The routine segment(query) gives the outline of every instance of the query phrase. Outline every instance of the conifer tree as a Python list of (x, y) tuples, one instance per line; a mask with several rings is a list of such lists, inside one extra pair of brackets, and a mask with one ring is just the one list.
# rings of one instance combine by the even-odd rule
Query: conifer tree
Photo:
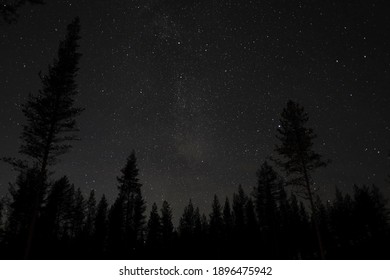
[(162, 240), (164, 244), (164, 246), (170, 246), (173, 240), (173, 233), (174, 229), (172, 219), (172, 211), (170, 206), (168, 202), (164, 200), (162, 205), (161, 212), (161, 224)]
[[(4, 214), (3, 214), (5, 210), (5, 204), (3, 199), (1, 197), (0, 202), (0, 250), (1, 248), (2, 243), (3, 245), (4, 225)], [(1, 257), (1, 252), (0, 255)]]
[(44, 235), (52, 239), (61, 239), (66, 232), (70, 222), (70, 214), (73, 209), (73, 205), (74, 187), (70, 183), (67, 177), (63, 176), (58, 180), (54, 182), (50, 189), (46, 200), (46, 204), (43, 210), (42, 219), (43, 228), (42, 230)]
[(78, 130), (75, 119), (84, 109), (74, 106), (75, 98), (78, 92), (75, 80), (77, 74), (79, 61), (81, 54), (77, 52), (79, 46), (78, 44), (80, 28), (79, 20), (77, 17), (72, 23), (68, 25), (66, 39), (59, 44), (58, 57), (49, 68), (47, 75), (40, 75), (43, 86), (38, 95), (29, 95), (27, 102), (23, 105), (22, 110), (27, 120), (27, 124), (23, 126), (23, 132), (21, 136), (22, 144), (20, 150), (21, 153), (29, 157), (36, 163), (37, 163), (41, 173), (45, 172), (48, 166), (54, 164), (59, 156), (69, 151), (71, 147), (70, 142), (78, 139), (75, 134)]
[(388, 247), (384, 246), (389, 237), (389, 227), (388, 223), (389, 217), (389, 211), (386, 206), (387, 202), (386, 200), (375, 185), (371, 186), (370, 188), (364, 185), (361, 187), (354, 185), (354, 201), (352, 219), (354, 223), (355, 244), (359, 250), (358, 254), (359, 258), (378, 258), (382, 259), (388, 257), (389, 255), (387, 251)]
[(30, 168), (21, 170), (17, 178), (15, 185), (11, 185), (9, 191), (11, 195), (10, 212), (8, 219), (8, 223), (6, 235), (7, 243), (9, 246), (13, 247), (12, 254), (12, 258), (21, 258), (25, 250), (26, 242), (29, 236), (29, 231), (31, 223), (36, 208), (35, 202), (32, 198), (36, 195), (39, 195), (39, 199), (43, 201), (43, 194), (39, 192), (38, 186), (42, 186), (42, 181), (45, 183), (44, 188), (47, 188), (46, 179), (43, 180), (37, 168)]
[[(53, 64), (49, 66), (48, 73), (40, 76), (42, 84), (42, 88), (37, 95), (30, 94), (26, 102), (22, 107), (22, 111), (28, 121), (23, 127), (23, 131), (21, 137), (21, 144), (19, 153), (28, 157), (31, 161), (30, 165), (38, 174), (39, 181), (34, 185), (30, 195), (30, 200), (32, 204), (27, 241), (25, 245), (25, 258), (29, 258), (36, 225), (40, 212), (46, 190), (48, 167), (56, 162), (59, 156), (67, 152), (71, 148), (70, 141), (78, 139), (75, 133), (78, 131), (75, 118), (84, 110), (74, 105), (76, 96), (78, 92), (75, 80), (78, 69), (78, 64), (81, 54), (77, 52), (79, 45), (78, 45), (80, 26), (78, 17), (72, 23), (68, 25), (66, 39), (60, 42), (58, 53), (58, 58), (54, 60)], [(16, 165), (21, 166), (20, 161), (9, 159), (4, 159)]]
[(77, 189), (74, 196), (74, 202), (72, 212), (72, 224), (71, 237), (74, 238), (81, 237), (81, 234), (83, 230), (84, 222), (85, 218), (86, 202), (80, 188), (77, 188)]
[(89, 197), (86, 203), (86, 215), (84, 229), (84, 234), (87, 238), (92, 236), (95, 230), (95, 224), (94, 224), (96, 217), (96, 206), (95, 191), (91, 190)]
[(241, 185), (239, 185), (238, 189), (238, 193), (233, 194), (233, 207), (232, 205), (233, 211), (233, 216), (235, 231), (239, 232), (244, 228), (245, 220), (245, 206), (248, 198), (247, 197)]
[(277, 137), (281, 144), (276, 146), (275, 151), (279, 154), (280, 158), (273, 160), (283, 168), (287, 175), (288, 179), (287, 184), (297, 186), (301, 194), (308, 200), (314, 217), (313, 221), (315, 226), (317, 238), (319, 246), (319, 250), (321, 258), (325, 257), (318, 223), (317, 210), (315, 206), (312, 185), (312, 174), (318, 168), (326, 166), (327, 162), (323, 161), (322, 156), (317, 153), (313, 150), (313, 142), (316, 136), (312, 129), (306, 127), (309, 118), (303, 107), (293, 101), (289, 100), (281, 115), (280, 125), (277, 130), (278, 134)]
[(96, 212), (96, 216), (95, 220), (94, 225), (95, 230), (93, 239), (95, 244), (95, 250), (97, 253), (101, 258), (106, 248), (106, 243), (108, 231), (108, 223), (107, 219), (108, 211), (108, 204), (105, 195), (103, 195), (98, 204)]
[(182, 238), (186, 240), (192, 238), (194, 230), (194, 213), (195, 215), (194, 207), (191, 200), (190, 200), (188, 205), (184, 208), (184, 211), (179, 223), (179, 232)]
[(138, 175), (139, 171), (137, 167), (135, 152), (133, 151), (127, 159), (124, 167), (121, 171), (121, 175), (117, 178), (119, 185), (118, 184), (119, 193), (117, 201), (116, 201), (118, 209), (117, 213), (119, 216), (115, 218), (120, 223), (119, 226), (123, 232), (124, 242), (123, 246), (128, 254), (135, 251), (137, 247), (143, 243), (145, 216), (145, 211), (146, 207), (141, 190), (142, 184), (139, 183)]
[(125, 248), (124, 247), (125, 238), (124, 235), (125, 231), (124, 227), (123, 204), (121, 197), (117, 197), (115, 201), (111, 206), (108, 213), (108, 231), (107, 250), (109, 254), (110, 258), (116, 259), (122, 257), (127, 253), (129, 245)]
[[(267, 231), (267, 230), (274, 231), (277, 221), (277, 213), (278, 211), (277, 206), (277, 202), (280, 196), (280, 191), (282, 182), (278, 175), (272, 167), (265, 161), (257, 172), (257, 186), (254, 190), (255, 207), (257, 213), (257, 217), (262, 228)], [(273, 232), (273, 236), (276, 234)]]
[(231, 232), (233, 225), (233, 220), (232, 211), (230, 205), (230, 203), (228, 197), (226, 197), (223, 209), (223, 229), (225, 233), (225, 237), (227, 237), (228, 238)]
[(161, 241), (161, 220), (156, 203), (153, 203), (148, 222), (147, 227), (147, 231), (146, 242), (149, 249), (149, 250), (156, 251), (160, 245)]
[(221, 206), (218, 199), (217, 195), (214, 195), (212, 205), (212, 211), (210, 215), (209, 225), (210, 227), (210, 233), (212, 240), (217, 241), (215, 240), (219, 240), (222, 234), (221, 230), (222, 232), (223, 223)]
[(194, 214), (194, 228), (193, 233), (194, 235), (197, 239), (197, 241), (202, 242), (202, 238), (204, 238), (205, 233), (203, 232), (201, 216), (200, 212), (199, 207), (196, 207)]

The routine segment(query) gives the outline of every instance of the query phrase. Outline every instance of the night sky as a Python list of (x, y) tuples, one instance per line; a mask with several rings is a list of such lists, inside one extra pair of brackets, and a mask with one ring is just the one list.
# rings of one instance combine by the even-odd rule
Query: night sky
[[(310, 117), (309, 125), (318, 133), (315, 149), (333, 162), (328, 167), (316, 173), (314, 179), (323, 199), (330, 199), (336, 185), (348, 192), (354, 184), (377, 184), (389, 198), (390, 151), (390, 17), (384, 1), (241, 1), (203, 0), (195, 1), (133, 0), (47, 1), (46, 5), (26, 6), (21, 9), (18, 22), (10, 25), (0, 22), (0, 156), (17, 156), (20, 135), (25, 119), (20, 109), (29, 92), (35, 93), (42, 87), (37, 73), (46, 71), (56, 54), (59, 41), (64, 38), (67, 26), (75, 16), (80, 16), (82, 30), (80, 43), (82, 56), (77, 81), (80, 93), (76, 104), (87, 108), (78, 119), (81, 141), (73, 143), (73, 151), (61, 157), (61, 162), (55, 166), (53, 179), (67, 174), (71, 181), (86, 193), (95, 188), (99, 197), (105, 192), (111, 202), (117, 194), (116, 178), (133, 148), (136, 152), (144, 194), (149, 207), (155, 200), (159, 206), (164, 198), (170, 202), (177, 218), (190, 198), (203, 212), (209, 212), (213, 193), (218, 194), (221, 200), (236, 190), (240, 182), (248, 193), (256, 183), (255, 173), (264, 159), (273, 154), (276, 130), (280, 114), (288, 99), (293, 99), (304, 106)], [(0, 163), (0, 194), (6, 194), (9, 182), (14, 181), (17, 174), (6, 163)]]

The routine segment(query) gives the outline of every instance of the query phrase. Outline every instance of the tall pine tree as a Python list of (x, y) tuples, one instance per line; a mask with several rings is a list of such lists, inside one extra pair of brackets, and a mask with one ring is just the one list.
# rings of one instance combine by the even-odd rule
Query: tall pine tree
[(145, 211), (146, 207), (141, 190), (142, 184), (139, 183), (138, 175), (139, 171), (137, 167), (137, 162), (134, 150), (127, 159), (125, 166), (121, 171), (121, 175), (117, 178), (119, 185), (118, 184), (119, 194), (117, 203), (119, 204), (120, 210), (121, 220), (124, 239), (124, 243), (123, 246), (127, 254), (134, 252), (137, 248), (143, 244), (145, 217)]
[(161, 220), (156, 203), (153, 203), (149, 218), (147, 225), (147, 229), (146, 244), (149, 251), (150, 252), (154, 252), (161, 253), (158, 250), (161, 244)]
[[(22, 110), (28, 122), (23, 127), (23, 131), (21, 137), (20, 153), (28, 157), (32, 162), (32, 166), (38, 173), (39, 179), (30, 195), (30, 201), (32, 202), (31, 217), (29, 224), (27, 243), (25, 247), (25, 258), (29, 258), (37, 220), (40, 213), (44, 195), (46, 190), (46, 180), (49, 166), (54, 164), (59, 156), (67, 152), (71, 148), (70, 141), (77, 139), (75, 132), (78, 131), (75, 118), (81, 113), (83, 109), (75, 106), (75, 98), (78, 92), (75, 80), (77, 74), (79, 61), (81, 54), (77, 51), (79, 46), (78, 44), (80, 28), (79, 20), (77, 17), (67, 28), (67, 34), (65, 40), (61, 41), (58, 50), (58, 58), (54, 60), (53, 64), (49, 66), (48, 73), (40, 76), (42, 84), (42, 88), (37, 95), (29, 95), (26, 103), (22, 106)], [(13, 162), (18, 165), (18, 160)]]
[(279, 154), (280, 158), (274, 160), (283, 168), (287, 175), (288, 179), (287, 183), (298, 187), (301, 193), (309, 202), (314, 217), (313, 221), (315, 226), (321, 259), (325, 257), (318, 222), (317, 210), (315, 206), (312, 185), (312, 175), (315, 170), (328, 164), (323, 160), (321, 155), (314, 151), (313, 146), (316, 135), (311, 128), (306, 127), (309, 118), (303, 107), (293, 101), (289, 100), (281, 115), (280, 125), (277, 131), (280, 144), (276, 146), (275, 151)]

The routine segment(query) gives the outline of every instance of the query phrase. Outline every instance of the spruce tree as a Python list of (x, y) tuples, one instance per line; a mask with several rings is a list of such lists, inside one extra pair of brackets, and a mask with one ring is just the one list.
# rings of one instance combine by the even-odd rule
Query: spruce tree
[(319, 168), (328, 165), (323, 159), (321, 155), (314, 151), (313, 146), (316, 135), (311, 128), (306, 127), (309, 118), (303, 107), (293, 101), (289, 100), (281, 115), (280, 124), (278, 131), (277, 137), (281, 144), (276, 146), (275, 150), (280, 157), (274, 160), (278, 165), (283, 168), (287, 175), (288, 179), (287, 184), (298, 187), (300, 194), (308, 200), (314, 217), (313, 221), (315, 226), (317, 238), (319, 246), (320, 257), (325, 258), (321, 235), (318, 223), (317, 210), (315, 206), (312, 185), (312, 176), (314, 171)]

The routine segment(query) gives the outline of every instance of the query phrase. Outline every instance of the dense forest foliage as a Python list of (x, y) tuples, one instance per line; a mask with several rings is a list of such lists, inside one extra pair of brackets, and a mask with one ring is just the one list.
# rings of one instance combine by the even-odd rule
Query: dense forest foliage
[(3, 158), (18, 171), (18, 177), (10, 187), (8, 196), (0, 201), (0, 258), (8, 259), (240, 259), (390, 259), (390, 241), (387, 202), (376, 186), (355, 186), (352, 195), (335, 188), (335, 199), (325, 202), (313, 191), (313, 172), (331, 163), (313, 150), (313, 146), (316, 136), (311, 128), (307, 128), (308, 116), (301, 105), (289, 100), (280, 116), (280, 125), (277, 131), (275, 156), (265, 160), (257, 172), (257, 186), (249, 193), (240, 185), (232, 197), (213, 197), (209, 214), (202, 213), (190, 199), (176, 226), (173, 222), (173, 212), (169, 203), (164, 201), (160, 210), (156, 203), (148, 202), (151, 210), (146, 214), (146, 202), (143, 197), (135, 152), (130, 152), (117, 180), (118, 195), (111, 206), (104, 195), (98, 199), (93, 191), (88, 195), (71, 183), (67, 176), (53, 181), (50, 171), (55, 165), (59, 156), (69, 151), (72, 140), (77, 140), (76, 118), (84, 110), (74, 106), (77, 87), (75, 80), (81, 55), (78, 51), (79, 20), (75, 19), (68, 27), (66, 38), (60, 43), (58, 54), (46, 75), (41, 75), (42, 89), (37, 95), (30, 95), (22, 110), (27, 120), (21, 136), (20, 155), (28, 160)]

